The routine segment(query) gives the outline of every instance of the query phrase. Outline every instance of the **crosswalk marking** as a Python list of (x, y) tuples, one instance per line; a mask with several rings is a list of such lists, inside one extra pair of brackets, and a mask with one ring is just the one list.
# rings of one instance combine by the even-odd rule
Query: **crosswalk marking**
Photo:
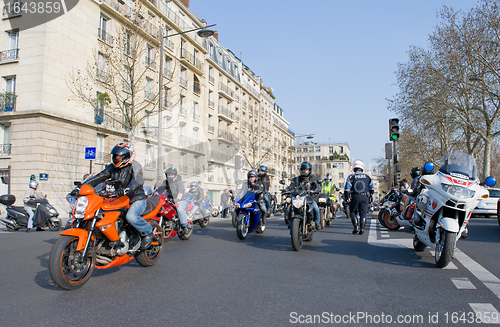
[(488, 288), (500, 299), (500, 279), (491, 273), (486, 269), (469, 257), (459, 249), (456, 248), (455, 255), (458, 261), (463, 265), (477, 278)]
[(451, 280), (457, 288), (458, 289), (476, 289), (476, 288), (473, 284), (468, 278), (462, 277), (454, 277), (456, 278), (451, 278)]
[(469, 304), (475, 313), (477, 318), (483, 318), (481, 322), (481, 323), (486, 324), (497, 324), (497, 326), (500, 322), (500, 314), (496, 309), (491, 303), (469, 303)]

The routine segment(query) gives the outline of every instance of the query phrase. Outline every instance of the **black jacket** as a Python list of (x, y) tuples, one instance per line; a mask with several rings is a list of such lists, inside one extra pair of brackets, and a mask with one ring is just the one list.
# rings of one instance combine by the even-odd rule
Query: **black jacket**
[(263, 187), (263, 191), (267, 193), (269, 192), (270, 184), (270, 178), (267, 176), (263, 176), (265, 177), (259, 177), (256, 179), (256, 183), (260, 183)]
[(203, 201), (204, 199), (203, 192), (199, 187), (194, 190), (193, 190), (190, 188), (188, 192), (188, 193), (192, 195), (192, 200), (196, 202), (198, 205), (203, 206)]
[(291, 180), (291, 184), (287, 187), (287, 190), (293, 190), (297, 189), (302, 190), (307, 190), (307, 184), (309, 184), (309, 190), (314, 191), (321, 191), (321, 186), (317, 178), (313, 175), (310, 175), (306, 178), (299, 176), (295, 177)]
[(117, 168), (112, 164), (110, 164), (103, 170), (99, 173), (85, 181), (85, 184), (95, 187), (99, 184), (107, 180), (117, 180), (121, 182), (123, 188), (128, 188), (129, 192), (128, 196), (130, 199), (130, 203), (132, 203), (139, 200), (146, 199), (143, 187), (144, 182), (143, 177), (142, 167), (140, 163), (134, 160), (131, 165), (121, 168)]
[[(159, 188), (164, 188), (167, 192), (167, 193), (171, 195), (175, 202), (181, 201), (186, 199), (185, 194), (185, 189), (184, 184), (180, 175), (177, 175), (171, 182), (167, 180), (163, 181)], [(183, 195), (181, 199), (177, 201), (177, 196), (180, 192)]]

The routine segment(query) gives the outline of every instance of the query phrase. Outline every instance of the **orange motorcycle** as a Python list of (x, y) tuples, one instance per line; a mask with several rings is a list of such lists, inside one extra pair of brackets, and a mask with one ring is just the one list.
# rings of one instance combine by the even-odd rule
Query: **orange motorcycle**
[(154, 240), (147, 249), (141, 249), (141, 237), (139, 233), (125, 218), (126, 212), (130, 207), (129, 198), (125, 196), (117, 197), (116, 191), (119, 182), (107, 182), (106, 190), (97, 192), (90, 185), (84, 185), (79, 192), (79, 196), (72, 209), (73, 227), (60, 233), (62, 237), (57, 240), (51, 251), (49, 261), (49, 269), (51, 277), (57, 285), (64, 289), (71, 290), (83, 286), (90, 278), (95, 269), (106, 269), (124, 264), (135, 258), (138, 263), (145, 267), (154, 265), (159, 260), (161, 252), (163, 239), (163, 232), (156, 218), (164, 201), (156, 197), (147, 197), (147, 208), (141, 216), (153, 226)]

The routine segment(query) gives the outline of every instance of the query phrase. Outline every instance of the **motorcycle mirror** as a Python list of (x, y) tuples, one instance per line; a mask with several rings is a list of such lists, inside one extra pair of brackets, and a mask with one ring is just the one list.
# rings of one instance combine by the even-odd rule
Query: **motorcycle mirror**
[(285, 181), (284, 180), (280, 180), (279, 183), (280, 184), (285, 185)]
[(387, 191), (385, 190), (381, 191), (384, 193), (382, 194), (387, 194)]
[(425, 171), (431, 173), (434, 169), (434, 164), (430, 163), (432, 162), (427, 162), (426, 164), (425, 162), (424, 169)]
[(496, 183), (496, 179), (494, 177), (490, 176), (486, 178), (485, 182), (487, 186), (493, 187)]
[(153, 192), (152, 188), (148, 186), (145, 186), (144, 189), (145, 195), (148, 196), (152, 194)]

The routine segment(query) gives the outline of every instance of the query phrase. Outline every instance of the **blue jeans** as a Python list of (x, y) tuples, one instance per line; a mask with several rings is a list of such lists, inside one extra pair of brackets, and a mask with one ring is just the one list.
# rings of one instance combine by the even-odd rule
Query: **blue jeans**
[(188, 219), (186, 211), (187, 207), (187, 201), (180, 201), (178, 202), (177, 211), (181, 225), (182, 226), (186, 226), (188, 223)]
[(269, 195), (268, 193), (264, 193), (264, 199), (266, 206), (266, 211), (269, 211), (271, 208), (271, 204), (270, 200)]
[(131, 205), (126, 215), (126, 219), (140, 234), (142, 236), (152, 233), (152, 228), (150, 224), (140, 216), (144, 212), (147, 204), (145, 199), (142, 200), (139, 200), (131, 204)]
[(314, 221), (316, 225), (320, 224), (320, 215), (319, 208), (316, 202), (314, 200), (311, 206), (313, 210), (313, 213)]

